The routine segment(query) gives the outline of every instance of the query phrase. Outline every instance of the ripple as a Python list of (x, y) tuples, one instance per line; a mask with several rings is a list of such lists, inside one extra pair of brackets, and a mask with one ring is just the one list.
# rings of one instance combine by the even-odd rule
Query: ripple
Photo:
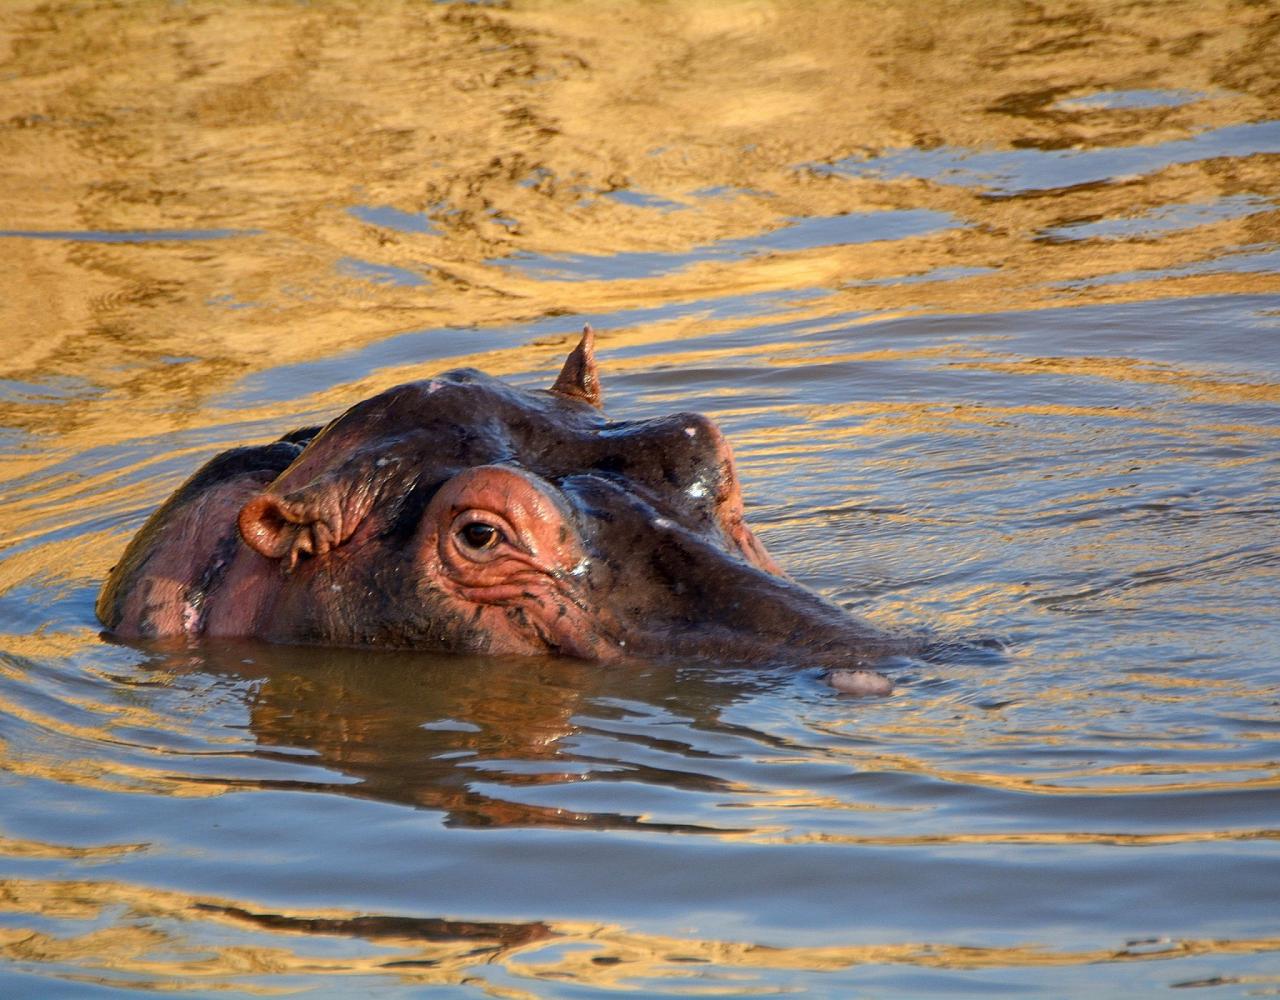
[[(5, 6), (7, 120), (0, 121), (6, 329), (0, 388), (0, 995), (343, 993), (544, 996), (733, 994), (1154, 996), (1173, 988), (1274, 992), (1277, 831), (1277, 433), (1276, 69), (1270, 12), (1259, 5), (1094, 6), (1052, 15), (996, 6), (867, 11), (855, 5), (500, 5), (367, 5), (356, 19), (334, 5)], [(792, 576), (887, 629), (921, 636), (919, 651), (885, 662), (897, 691), (876, 701), (841, 698), (816, 671), (756, 671), (680, 663), (592, 664), (206, 643), (159, 650), (106, 642), (92, 614), (97, 587), (134, 529), (193, 468), (221, 449), (323, 421), (387, 386), (471, 364), (530, 389), (547, 386), (584, 319), (597, 327), (607, 411), (619, 420), (706, 411), (733, 442), (752, 525)]]

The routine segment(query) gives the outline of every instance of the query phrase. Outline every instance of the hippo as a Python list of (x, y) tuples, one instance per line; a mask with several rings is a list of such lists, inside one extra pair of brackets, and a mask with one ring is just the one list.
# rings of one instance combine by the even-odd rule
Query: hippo
[(867, 665), (899, 650), (896, 641), (788, 578), (749, 529), (730, 447), (713, 420), (689, 412), (648, 420), (612, 420), (604, 415), (592, 329), (587, 325), (550, 390), (526, 391), (473, 369), (459, 369), (388, 389), (351, 407), (326, 426), (298, 429), (271, 443), (228, 450), (201, 467), (142, 527), (110, 574), (95, 605), (107, 631), (124, 640), (189, 641), (198, 637), (244, 637), (279, 643), (378, 647), (489, 655), (561, 655), (609, 664), (640, 657), (822, 668), (837, 689), (855, 694), (887, 694), (892, 685)]

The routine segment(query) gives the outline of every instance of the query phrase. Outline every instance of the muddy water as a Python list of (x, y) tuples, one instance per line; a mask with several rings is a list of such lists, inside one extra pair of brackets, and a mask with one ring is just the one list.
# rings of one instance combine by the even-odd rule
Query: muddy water
[[(585, 996), (744, 994), (967, 996), (1271, 995), (1280, 990), (1280, 209), (1280, 10), (1272, 3), (997, 5), (754, 3), (580, 5), (9, 3), (0, 12), (0, 934), (2, 996)], [(680, 662), (604, 672), (590, 665), (219, 645), (160, 655), (103, 641), (91, 613), (99, 582), (146, 515), (206, 456), (327, 417), (374, 390), (467, 363), (533, 387), (546, 384), (583, 319), (598, 326), (609, 411), (632, 418), (691, 408), (716, 416), (736, 448), (757, 533), (793, 575), (885, 627), (927, 630), (938, 638), (925, 657), (890, 664), (900, 689), (881, 702), (841, 698), (807, 669), (754, 673)]]

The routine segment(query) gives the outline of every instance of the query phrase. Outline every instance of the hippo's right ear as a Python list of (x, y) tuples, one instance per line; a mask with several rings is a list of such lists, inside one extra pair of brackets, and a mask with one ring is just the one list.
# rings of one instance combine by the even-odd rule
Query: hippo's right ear
[(279, 497), (264, 492), (246, 503), (239, 513), (238, 524), (240, 534), (245, 543), (266, 558), (279, 559), (289, 556), (289, 568), (292, 569), (300, 555), (315, 550), (308, 524), (303, 523)]
[(289, 490), (280, 484), (289, 482), (288, 469), (274, 483), (243, 506), (238, 517), (239, 532), (246, 544), (268, 559), (288, 559), (287, 569), (292, 570), (302, 556), (321, 556), (348, 541), (376, 508), (389, 484), (397, 484), (391, 493), (398, 495), (406, 489), (404, 463), (382, 448), (354, 452), (339, 466), (318, 476), (305, 485)]
[(292, 570), (303, 555), (322, 555), (347, 540), (359, 524), (364, 512), (344, 511), (341, 499), (328, 490), (318, 490), (313, 487), (283, 496), (270, 492), (261, 493), (243, 506), (238, 517), (239, 532), (246, 544), (265, 557), (272, 559), (287, 559), (287, 569)]

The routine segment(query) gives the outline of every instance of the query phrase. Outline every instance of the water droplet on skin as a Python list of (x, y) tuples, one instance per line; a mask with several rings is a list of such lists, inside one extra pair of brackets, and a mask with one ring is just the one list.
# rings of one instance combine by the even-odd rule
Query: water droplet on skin
[(692, 426), (688, 426), (684, 428), (684, 433), (690, 437), (695, 437), (697, 433), (697, 428)]
[(589, 568), (589, 562), (586, 558), (582, 558), (570, 571), (570, 574), (576, 577), (580, 577), (586, 574)]
[(671, 521), (665, 518), (659, 517), (654, 519), (653, 524), (656, 527), (662, 529), (667, 529), (673, 526)]

